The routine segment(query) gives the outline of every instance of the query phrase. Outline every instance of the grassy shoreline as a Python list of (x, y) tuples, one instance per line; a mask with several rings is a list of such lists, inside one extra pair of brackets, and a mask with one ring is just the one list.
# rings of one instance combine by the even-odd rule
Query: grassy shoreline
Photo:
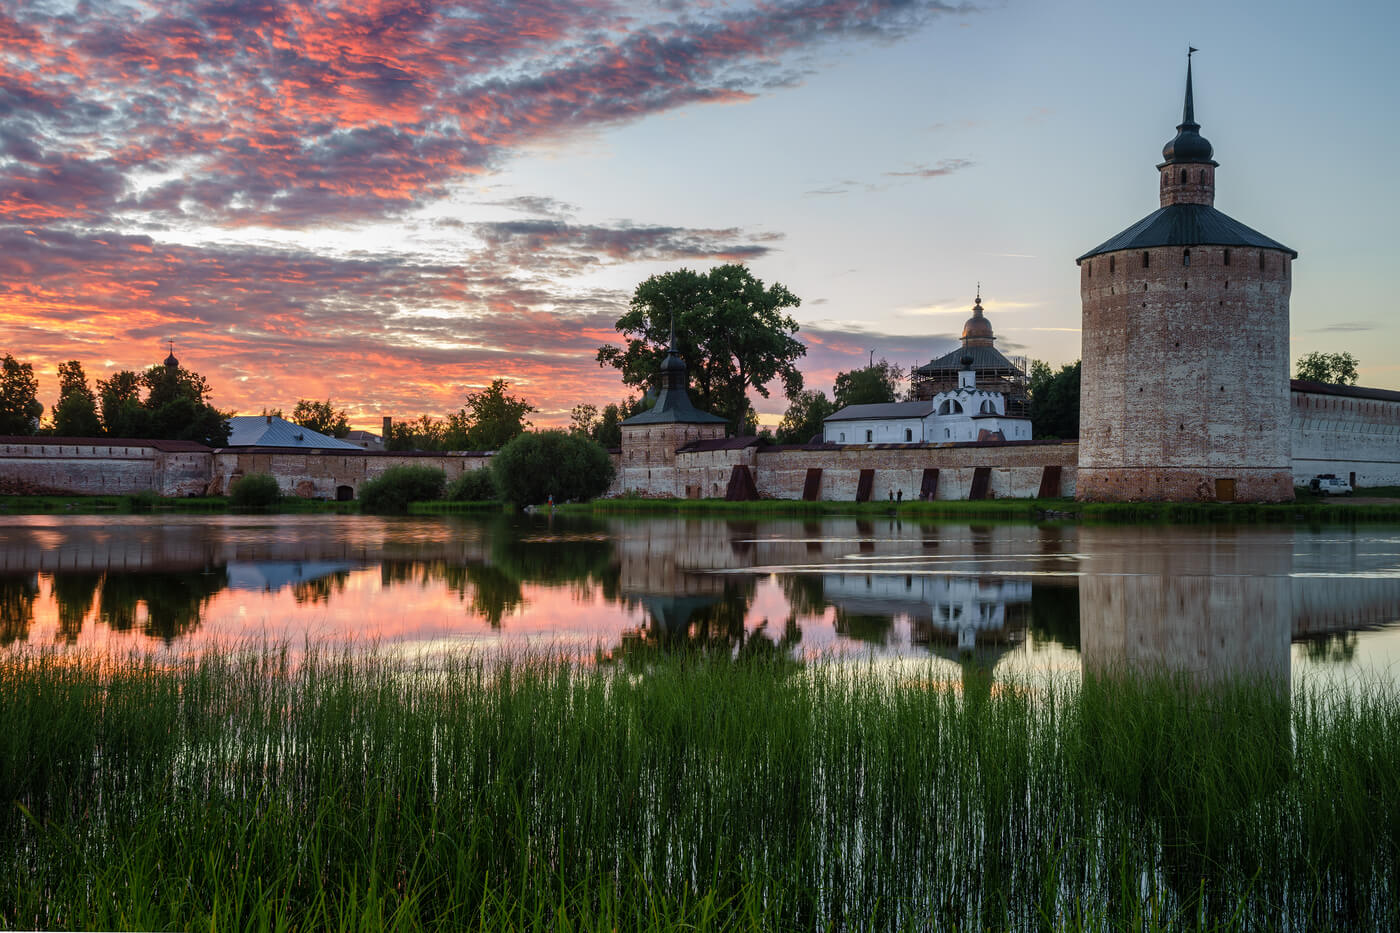
[[(1177, 524), (1208, 523), (1276, 523), (1347, 524), (1381, 522), (1400, 523), (1400, 500), (1357, 504), (1302, 495), (1297, 502), (1278, 504), (1238, 503), (1173, 503), (1163, 502), (1095, 503), (1064, 499), (1023, 499), (907, 501), (895, 505), (883, 500), (864, 503), (767, 499), (737, 503), (719, 499), (616, 498), (557, 505), (554, 510), (566, 514), (639, 516), (654, 515), (683, 515), (727, 517), (850, 516), (895, 516), (912, 519), (969, 519), (1103, 523), (1123, 522)], [(0, 514), (360, 514), (360, 503), (288, 498), (267, 509), (236, 510), (222, 497), (163, 498), (151, 496), (0, 496)], [(469, 502), (435, 501), (410, 503), (407, 515), (494, 514), (511, 508), (500, 501)]]
[(1400, 917), (1400, 694), (1390, 685), (1330, 696), (1297, 684), (1290, 699), (1268, 683), (1202, 688), (1175, 679), (993, 682), (932, 667), (896, 678), (862, 665), (735, 663), (724, 657), (659, 658), (632, 673), (533, 657), (493, 664), (465, 656), (412, 661), (313, 652), (298, 664), (285, 653), (211, 654), (183, 662), (135, 661), (119, 668), (56, 654), (12, 654), (0, 659), (0, 717), (8, 724), (0, 764), (0, 859), (8, 882), (0, 891), (0, 927), (57, 928), (734, 929), (1028, 929), (1387, 928)]
[(964, 518), (1161, 523), (1316, 523), (1400, 522), (1400, 499), (1392, 503), (1349, 504), (1310, 498), (1283, 504), (1236, 503), (1180, 503), (1158, 502), (1109, 503), (1080, 502), (1072, 499), (1022, 499), (907, 501), (897, 504), (881, 501), (862, 503), (838, 501), (763, 500), (744, 502), (709, 499), (616, 498), (559, 507), (567, 511), (597, 514), (672, 514), (734, 516), (896, 515), (908, 518)]

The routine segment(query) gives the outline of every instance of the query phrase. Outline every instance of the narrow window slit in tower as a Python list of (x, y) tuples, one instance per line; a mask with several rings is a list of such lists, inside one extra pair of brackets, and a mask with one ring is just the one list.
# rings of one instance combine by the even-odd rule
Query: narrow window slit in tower
[(1225, 249), (1223, 253), (1223, 263), (1226, 267), (1230, 265), (1230, 249)]
[(1150, 262), (1150, 254), (1145, 250), (1142, 255), (1142, 264), (1143, 268), (1149, 268)]
[(1183, 253), (1182, 259), (1184, 267), (1189, 267), (1191, 263), (1191, 251), (1187, 248)]

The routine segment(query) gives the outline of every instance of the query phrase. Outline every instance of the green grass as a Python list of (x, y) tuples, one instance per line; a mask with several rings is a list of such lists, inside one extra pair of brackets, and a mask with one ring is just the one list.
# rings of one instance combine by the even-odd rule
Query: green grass
[(465, 514), (492, 514), (502, 512), (508, 508), (506, 504), (498, 500), (490, 501), (465, 501), (438, 500), (432, 501), (411, 503), (408, 508), (409, 515)]
[(1400, 503), (1359, 505), (1309, 495), (1294, 503), (1271, 504), (1206, 502), (1171, 503), (1165, 502), (1091, 503), (1067, 499), (1022, 499), (907, 501), (897, 505), (881, 500), (868, 503), (766, 499), (738, 503), (717, 499), (614, 498), (560, 507), (567, 510), (597, 514), (710, 514), (722, 516), (897, 515), (909, 517), (956, 517), (1042, 520), (1046, 517), (1097, 523), (1136, 522), (1185, 523), (1313, 523), (1400, 522)]
[(1291, 701), (1265, 683), (1202, 689), (1171, 679), (990, 683), (973, 671), (948, 683), (933, 666), (894, 677), (870, 667), (658, 657), (624, 671), (530, 657), (489, 663), (457, 655), (419, 663), (313, 652), (300, 664), (284, 653), (212, 654), (180, 663), (137, 660), (116, 668), (54, 654), (8, 654), (0, 662), (0, 878), (0, 926), (12, 928), (661, 929), (1384, 929), (1400, 921), (1400, 694), (1390, 685), (1331, 695), (1296, 684)]

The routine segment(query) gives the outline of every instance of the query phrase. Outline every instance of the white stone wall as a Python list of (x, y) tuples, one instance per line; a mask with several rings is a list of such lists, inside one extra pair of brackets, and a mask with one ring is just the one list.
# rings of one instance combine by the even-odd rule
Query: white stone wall
[(1292, 465), (1295, 484), (1303, 486), (1320, 473), (1332, 473), (1345, 478), (1355, 474), (1355, 483), (1360, 487), (1400, 485), (1400, 400), (1364, 398), (1294, 390), (1292, 394), (1291, 415)]

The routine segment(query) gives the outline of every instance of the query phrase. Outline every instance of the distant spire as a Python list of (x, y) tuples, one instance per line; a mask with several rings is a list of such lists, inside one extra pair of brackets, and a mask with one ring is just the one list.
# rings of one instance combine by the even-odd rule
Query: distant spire
[(1194, 112), (1191, 65), (1191, 56), (1197, 49), (1188, 46), (1188, 68), (1183, 113), (1183, 125), (1191, 125), (1196, 126), (1194, 118)]

